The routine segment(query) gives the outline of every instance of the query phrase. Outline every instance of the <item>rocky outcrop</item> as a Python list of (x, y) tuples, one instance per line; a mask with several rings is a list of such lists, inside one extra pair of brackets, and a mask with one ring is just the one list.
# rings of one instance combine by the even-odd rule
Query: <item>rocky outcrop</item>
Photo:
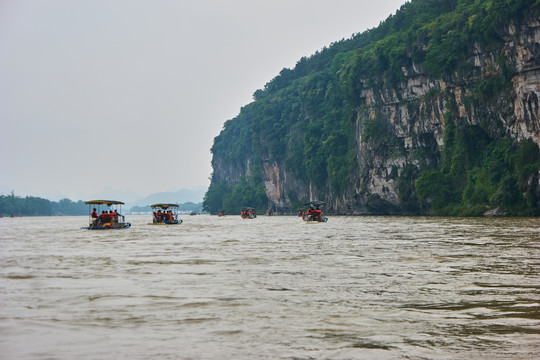
[[(407, 61), (409, 65), (401, 67), (402, 75), (398, 83), (390, 87), (384, 84), (384, 79), (362, 78), (355, 79), (359, 92), (355, 100), (354, 147), (356, 151), (357, 171), (347, 181), (346, 189), (338, 194), (328, 182), (325, 186), (317, 186), (299, 174), (284, 161), (268, 155), (255, 159), (248, 154), (239, 162), (231, 163), (215, 150), (213, 159), (214, 175), (220, 182), (235, 183), (251, 175), (255, 166), (260, 166), (261, 179), (268, 199), (279, 212), (295, 212), (294, 206), (302, 200), (325, 200), (327, 212), (339, 214), (397, 214), (418, 213), (408, 202), (406, 182), (417, 177), (422, 168), (437, 167), (441, 159), (447, 116), (463, 125), (482, 125), (491, 138), (509, 137), (516, 140), (531, 139), (540, 146), (540, 21), (533, 17), (520, 24), (511, 23), (500, 31), (505, 44), (496, 50), (484, 48), (479, 44), (473, 44), (466, 70), (439, 77), (432, 77), (424, 64)], [(365, 123), (370, 122), (380, 122), (387, 133), (383, 140), (365, 135)], [(508, 84), (502, 89), (489, 89), (491, 83), (500, 78)], [(493, 95), (488, 98), (482, 98), (478, 91), (483, 85)], [(290, 136), (289, 143), (303, 138), (297, 133)], [(304, 110), (306, 120), (315, 117), (309, 110)], [(263, 138), (260, 146), (265, 147)]]
[[(504, 32), (505, 45), (500, 51), (486, 51), (476, 44), (469, 63), (473, 65), (466, 75), (457, 74), (445, 79), (437, 79), (430, 76), (422, 64), (413, 64), (402, 69), (405, 80), (393, 89), (367, 87), (368, 79), (357, 79), (363, 89), (360, 96), (355, 129), (359, 172), (343, 196), (335, 197), (325, 189), (316, 189), (310, 184), (302, 184), (285, 170), (284, 165), (276, 163), (264, 163), (263, 180), (267, 195), (278, 208), (286, 209), (291, 206), (287, 195), (290, 189), (313, 200), (324, 197), (331, 212), (360, 214), (365, 213), (396, 213), (405, 212), (400, 195), (396, 187), (396, 182), (407, 165), (418, 167), (424, 161), (434, 161), (421, 156), (425, 152), (438, 152), (444, 143), (445, 118), (444, 114), (449, 112), (449, 106), (455, 106), (460, 121), (472, 125), (479, 125), (485, 118), (494, 123), (491, 136), (508, 136), (518, 140), (530, 138), (540, 145), (540, 109), (539, 105), (540, 89), (540, 23), (534, 18), (525, 24), (508, 26)], [(511, 89), (499, 94), (500, 98), (486, 101), (486, 108), (476, 108), (469, 99), (474, 98), (474, 85), (483, 79), (501, 74), (501, 56), (514, 72)], [(389, 124), (389, 136), (397, 139), (397, 145), (390, 146), (371, 142), (363, 138), (362, 130), (364, 122), (378, 117)]]
[(513, 104), (514, 111), (512, 117), (508, 119), (500, 119), (507, 124), (509, 134), (518, 139), (525, 138), (530, 138), (540, 145), (540, 125), (539, 121), (540, 115), (539, 99), (540, 91), (540, 22), (536, 19), (532, 19), (522, 26), (510, 25), (507, 30), (505, 38), (506, 43), (501, 53), (511, 62), (517, 73), (512, 79), (514, 99)]

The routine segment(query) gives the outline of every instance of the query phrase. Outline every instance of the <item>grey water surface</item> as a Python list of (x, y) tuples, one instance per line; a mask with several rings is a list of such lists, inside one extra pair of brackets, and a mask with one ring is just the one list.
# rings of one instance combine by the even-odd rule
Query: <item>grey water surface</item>
[(327, 223), (305, 224), (298, 217), (260, 216), (253, 220), (243, 220), (238, 216), (200, 216), (183, 216), (184, 223), (177, 226), (148, 226), (148, 216), (126, 216), (133, 226), (125, 230), (99, 231), (80, 230), (87, 225), (88, 217), (0, 218), (0, 359), (482, 359), (536, 359), (540, 353), (540, 218), (331, 217)]

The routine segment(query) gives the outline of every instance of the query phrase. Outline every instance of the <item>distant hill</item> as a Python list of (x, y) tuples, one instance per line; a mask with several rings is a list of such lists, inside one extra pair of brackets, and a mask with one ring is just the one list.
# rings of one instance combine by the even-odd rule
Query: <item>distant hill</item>
[(96, 199), (112, 199), (128, 203), (135, 201), (140, 198), (140, 195), (132, 191), (128, 190), (114, 189), (116, 188), (107, 187), (99, 192), (92, 194), (85, 199), (85, 201)]
[(181, 204), (185, 203), (190, 202), (197, 204), (202, 202), (207, 187), (200, 187), (193, 189), (183, 189), (176, 191), (163, 192), (159, 192), (155, 193), (133, 202), (126, 203), (126, 206), (129, 207), (137, 206), (142, 207), (153, 204), (158, 203), (174, 203)]
[[(202, 206), (202, 202), (196, 203), (191, 202), (187, 202), (185, 203), (180, 203), (178, 209), (179, 213), (184, 213), (188, 212), (189, 213), (193, 212), (196, 213), (200, 213), (203, 211)], [(133, 214), (134, 213), (151, 213), (153, 209), (149, 206), (135, 206), (130, 208), (129, 212)]]

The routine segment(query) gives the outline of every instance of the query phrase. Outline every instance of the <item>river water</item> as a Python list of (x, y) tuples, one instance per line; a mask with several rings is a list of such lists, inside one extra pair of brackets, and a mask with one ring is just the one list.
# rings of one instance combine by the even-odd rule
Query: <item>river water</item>
[(480, 359), (537, 359), (540, 352), (540, 218), (333, 217), (327, 223), (305, 224), (297, 217), (260, 217), (246, 221), (237, 216), (200, 216), (184, 216), (181, 226), (147, 226), (147, 216), (126, 216), (133, 226), (126, 230), (98, 231), (79, 230), (89, 222), (87, 217), (0, 218), (0, 359)]

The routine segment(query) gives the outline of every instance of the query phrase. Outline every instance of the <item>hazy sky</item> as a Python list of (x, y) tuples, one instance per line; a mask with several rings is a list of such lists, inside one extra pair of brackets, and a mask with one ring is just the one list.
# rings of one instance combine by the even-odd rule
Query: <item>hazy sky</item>
[(97, 197), (105, 187), (117, 191), (119, 200), (130, 191), (143, 196), (154, 192), (208, 186), (211, 173), (211, 146), (226, 120), (235, 117), (243, 106), (252, 101), (252, 95), (285, 68), (292, 68), (302, 56), (309, 56), (324, 46), (376, 26), (399, 8), (406, 0), (192, 0), (0, 0), (0, 194), (33, 195), (56, 200), (64, 196), (76, 200)]

